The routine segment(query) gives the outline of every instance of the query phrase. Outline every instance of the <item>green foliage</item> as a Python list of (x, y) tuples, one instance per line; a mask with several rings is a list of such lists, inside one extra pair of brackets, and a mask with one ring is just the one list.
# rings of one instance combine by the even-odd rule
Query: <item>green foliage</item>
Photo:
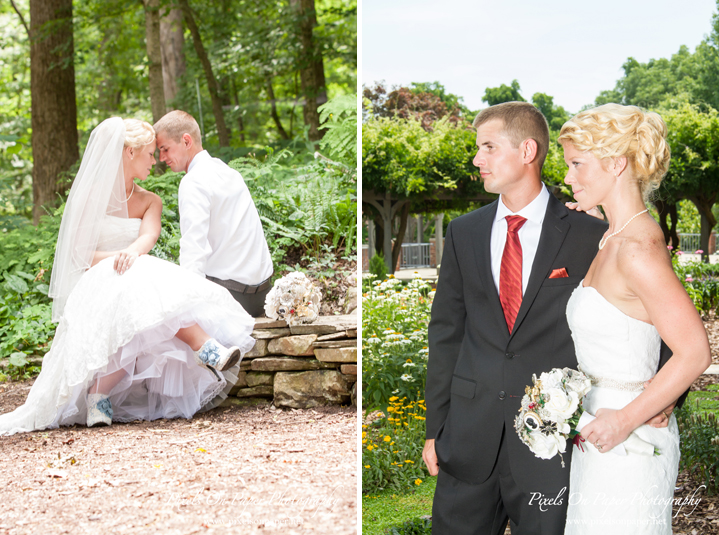
[(287, 149), (274, 153), (270, 148), (265, 159), (246, 157), (231, 161), (229, 165), (241, 173), (254, 199), (265, 229), (265, 233), (276, 265), (280, 265), (288, 247), (299, 246), (317, 260), (321, 256), (323, 244), (330, 245), (335, 249), (343, 249), (346, 257), (356, 249), (356, 187), (353, 182), (354, 169), (319, 157), (308, 162), (304, 154), (295, 155)]
[(363, 188), (373, 190), (378, 193), (389, 191), (398, 195), (413, 198), (430, 197), (441, 189), (451, 190), (458, 201), (484, 191), (477, 177), (478, 172), (471, 162), (476, 151), (475, 142), (476, 133), (464, 123), (453, 124), (447, 117), (434, 122), (431, 131), (425, 130), (418, 119), (372, 118), (363, 123), (362, 136), (362, 156)]
[(334, 98), (319, 108), (320, 114), (320, 123), (326, 130), (320, 144), (321, 150), (326, 151), (330, 157), (340, 161), (351, 167), (355, 167), (357, 158), (357, 96), (352, 94)]
[(710, 496), (719, 492), (719, 425), (717, 421), (716, 412), (719, 407), (719, 385), (714, 384), (707, 387), (708, 391), (690, 392), (688, 398), (682, 408), (676, 411), (676, 415), (680, 433), (680, 446), (681, 452), (680, 469), (687, 470), (707, 486), (707, 492)]
[(408, 520), (399, 525), (388, 528), (384, 533), (391, 535), (431, 535), (432, 531), (432, 521), (428, 518), (420, 518), (422, 517)]
[(691, 201), (685, 199), (678, 202), (678, 210), (677, 233), (699, 233), (701, 229), (701, 223), (699, 214), (697, 208)]
[(521, 96), (519, 83), (516, 79), (512, 81), (510, 87), (503, 83), (501, 86), (494, 88), (486, 88), (484, 96), (482, 100), (490, 106), (506, 102), (515, 101), (523, 102), (527, 101)]
[(708, 316), (711, 310), (716, 310), (719, 305), (719, 264), (709, 264), (693, 260), (687, 261), (681, 260), (682, 252), (680, 251), (673, 255), (672, 262), (674, 270), (697, 309), (702, 316)]
[[(369, 265), (369, 273), (373, 275), (376, 280), (382, 281), (387, 278), (387, 268), (385, 263), (383, 254), (379, 253), (375, 253), (370, 260)], [(371, 283), (371, 279), (365, 279), (369, 285)], [(369, 291), (369, 286), (366, 290), (362, 289), (365, 291)]]
[(363, 425), (362, 476), (363, 493), (373, 493), (388, 489), (404, 491), (421, 484), (427, 472), (422, 460), (422, 451), (424, 442), (426, 410), (424, 400), (410, 401), (405, 397), (392, 396), (388, 401), (386, 416), (375, 420), (370, 424)]
[(363, 294), (363, 404), (365, 409), (384, 407), (392, 396), (401, 396), (413, 401), (418, 400), (418, 391), (423, 395), (426, 379), (427, 345), (427, 329), (433, 296), (429, 284), (417, 277), (405, 286), (394, 277), (384, 281), (374, 281), (372, 289)]
[(429, 477), (418, 486), (400, 493), (391, 490), (381, 492), (375, 495), (362, 495), (362, 535), (382, 535), (386, 529), (396, 526), (403, 521), (415, 519), (421, 516), (431, 514), (433, 498), (436, 486), (437, 477)]
[(43, 217), (39, 226), (35, 227), (27, 223), (15, 229), (0, 233), (0, 359), (10, 357), (8, 375), (14, 378), (24, 377), (26, 373), (40, 370), (33, 366), (28, 368), (27, 356), (43, 356), (49, 349), (49, 345), (56, 327), (51, 321), (52, 304), (48, 296), (50, 273), (62, 207), (52, 216)]

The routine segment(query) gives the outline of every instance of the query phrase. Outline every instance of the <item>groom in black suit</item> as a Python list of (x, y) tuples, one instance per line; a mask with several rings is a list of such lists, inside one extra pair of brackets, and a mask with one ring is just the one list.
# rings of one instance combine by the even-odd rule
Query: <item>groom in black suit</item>
[(429, 357), (426, 393), (427, 413), (424, 458), (431, 475), (439, 474), (433, 507), (433, 534), (502, 535), (509, 517), (513, 535), (563, 534), (569, 495), (571, 443), (563, 456), (566, 467), (562, 468), (559, 455), (549, 460), (538, 459), (519, 439), (513, 425), (526, 386), (531, 384), (532, 376), (556, 367), (578, 368), (565, 310), (569, 298), (588, 270), (607, 225), (599, 219), (569, 209), (552, 196), (541, 181), (541, 169), (548, 150), (549, 134), (545, 117), (530, 103), (510, 102), (486, 108), (475, 119), (478, 152), (474, 160), (488, 192), (500, 194), (499, 200), (452, 221), (447, 230), (442, 264), (429, 327)]

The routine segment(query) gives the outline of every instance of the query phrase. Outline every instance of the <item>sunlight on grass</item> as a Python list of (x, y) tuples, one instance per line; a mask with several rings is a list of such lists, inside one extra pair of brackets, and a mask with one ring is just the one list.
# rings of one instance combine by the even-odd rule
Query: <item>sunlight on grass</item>
[(432, 502), (436, 485), (436, 477), (428, 477), (414, 492), (407, 494), (400, 494), (390, 491), (386, 491), (377, 495), (363, 496), (362, 501), (362, 535), (381, 535), (388, 528), (410, 519), (425, 515), (431, 515)]

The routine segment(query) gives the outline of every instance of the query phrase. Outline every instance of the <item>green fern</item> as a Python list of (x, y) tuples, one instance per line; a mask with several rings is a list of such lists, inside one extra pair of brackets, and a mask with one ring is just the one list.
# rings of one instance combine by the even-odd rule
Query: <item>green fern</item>
[(357, 155), (357, 128), (358, 124), (357, 115), (357, 95), (341, 95), (330, 100), (319, 108), (321, 127), (325, 129), (324, 136), (320, 144), (320, 149), (328, 154), (333, 158), (353, 167), (356, 165)]

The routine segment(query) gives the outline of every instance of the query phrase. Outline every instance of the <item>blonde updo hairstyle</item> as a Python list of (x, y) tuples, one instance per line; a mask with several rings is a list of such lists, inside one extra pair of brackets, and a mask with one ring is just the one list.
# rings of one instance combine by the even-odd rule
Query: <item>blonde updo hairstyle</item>
[(134, 149), (138, 149), (143, 147), (154, 141), (156, 137), (153, 127), (147, 122), (136, 119), (124, 119), (125, 135), (124, 147), (130, 147)]
[(661, 117), (656, 113), (643, 111), (635, 106), (624, 106), (616, 104), (607, 104), (579, 113), (563, 125), (558, 139), (560, 143), (571, 143), (578, 151), (589, 151), (601, 160), (608, 158), (625, 156), (638, 182), (643, 197), (646, 201), (651, 192), (658, 188), (669, 167), (670, 157), (670, 149), (666, 140), (667, 126)]

